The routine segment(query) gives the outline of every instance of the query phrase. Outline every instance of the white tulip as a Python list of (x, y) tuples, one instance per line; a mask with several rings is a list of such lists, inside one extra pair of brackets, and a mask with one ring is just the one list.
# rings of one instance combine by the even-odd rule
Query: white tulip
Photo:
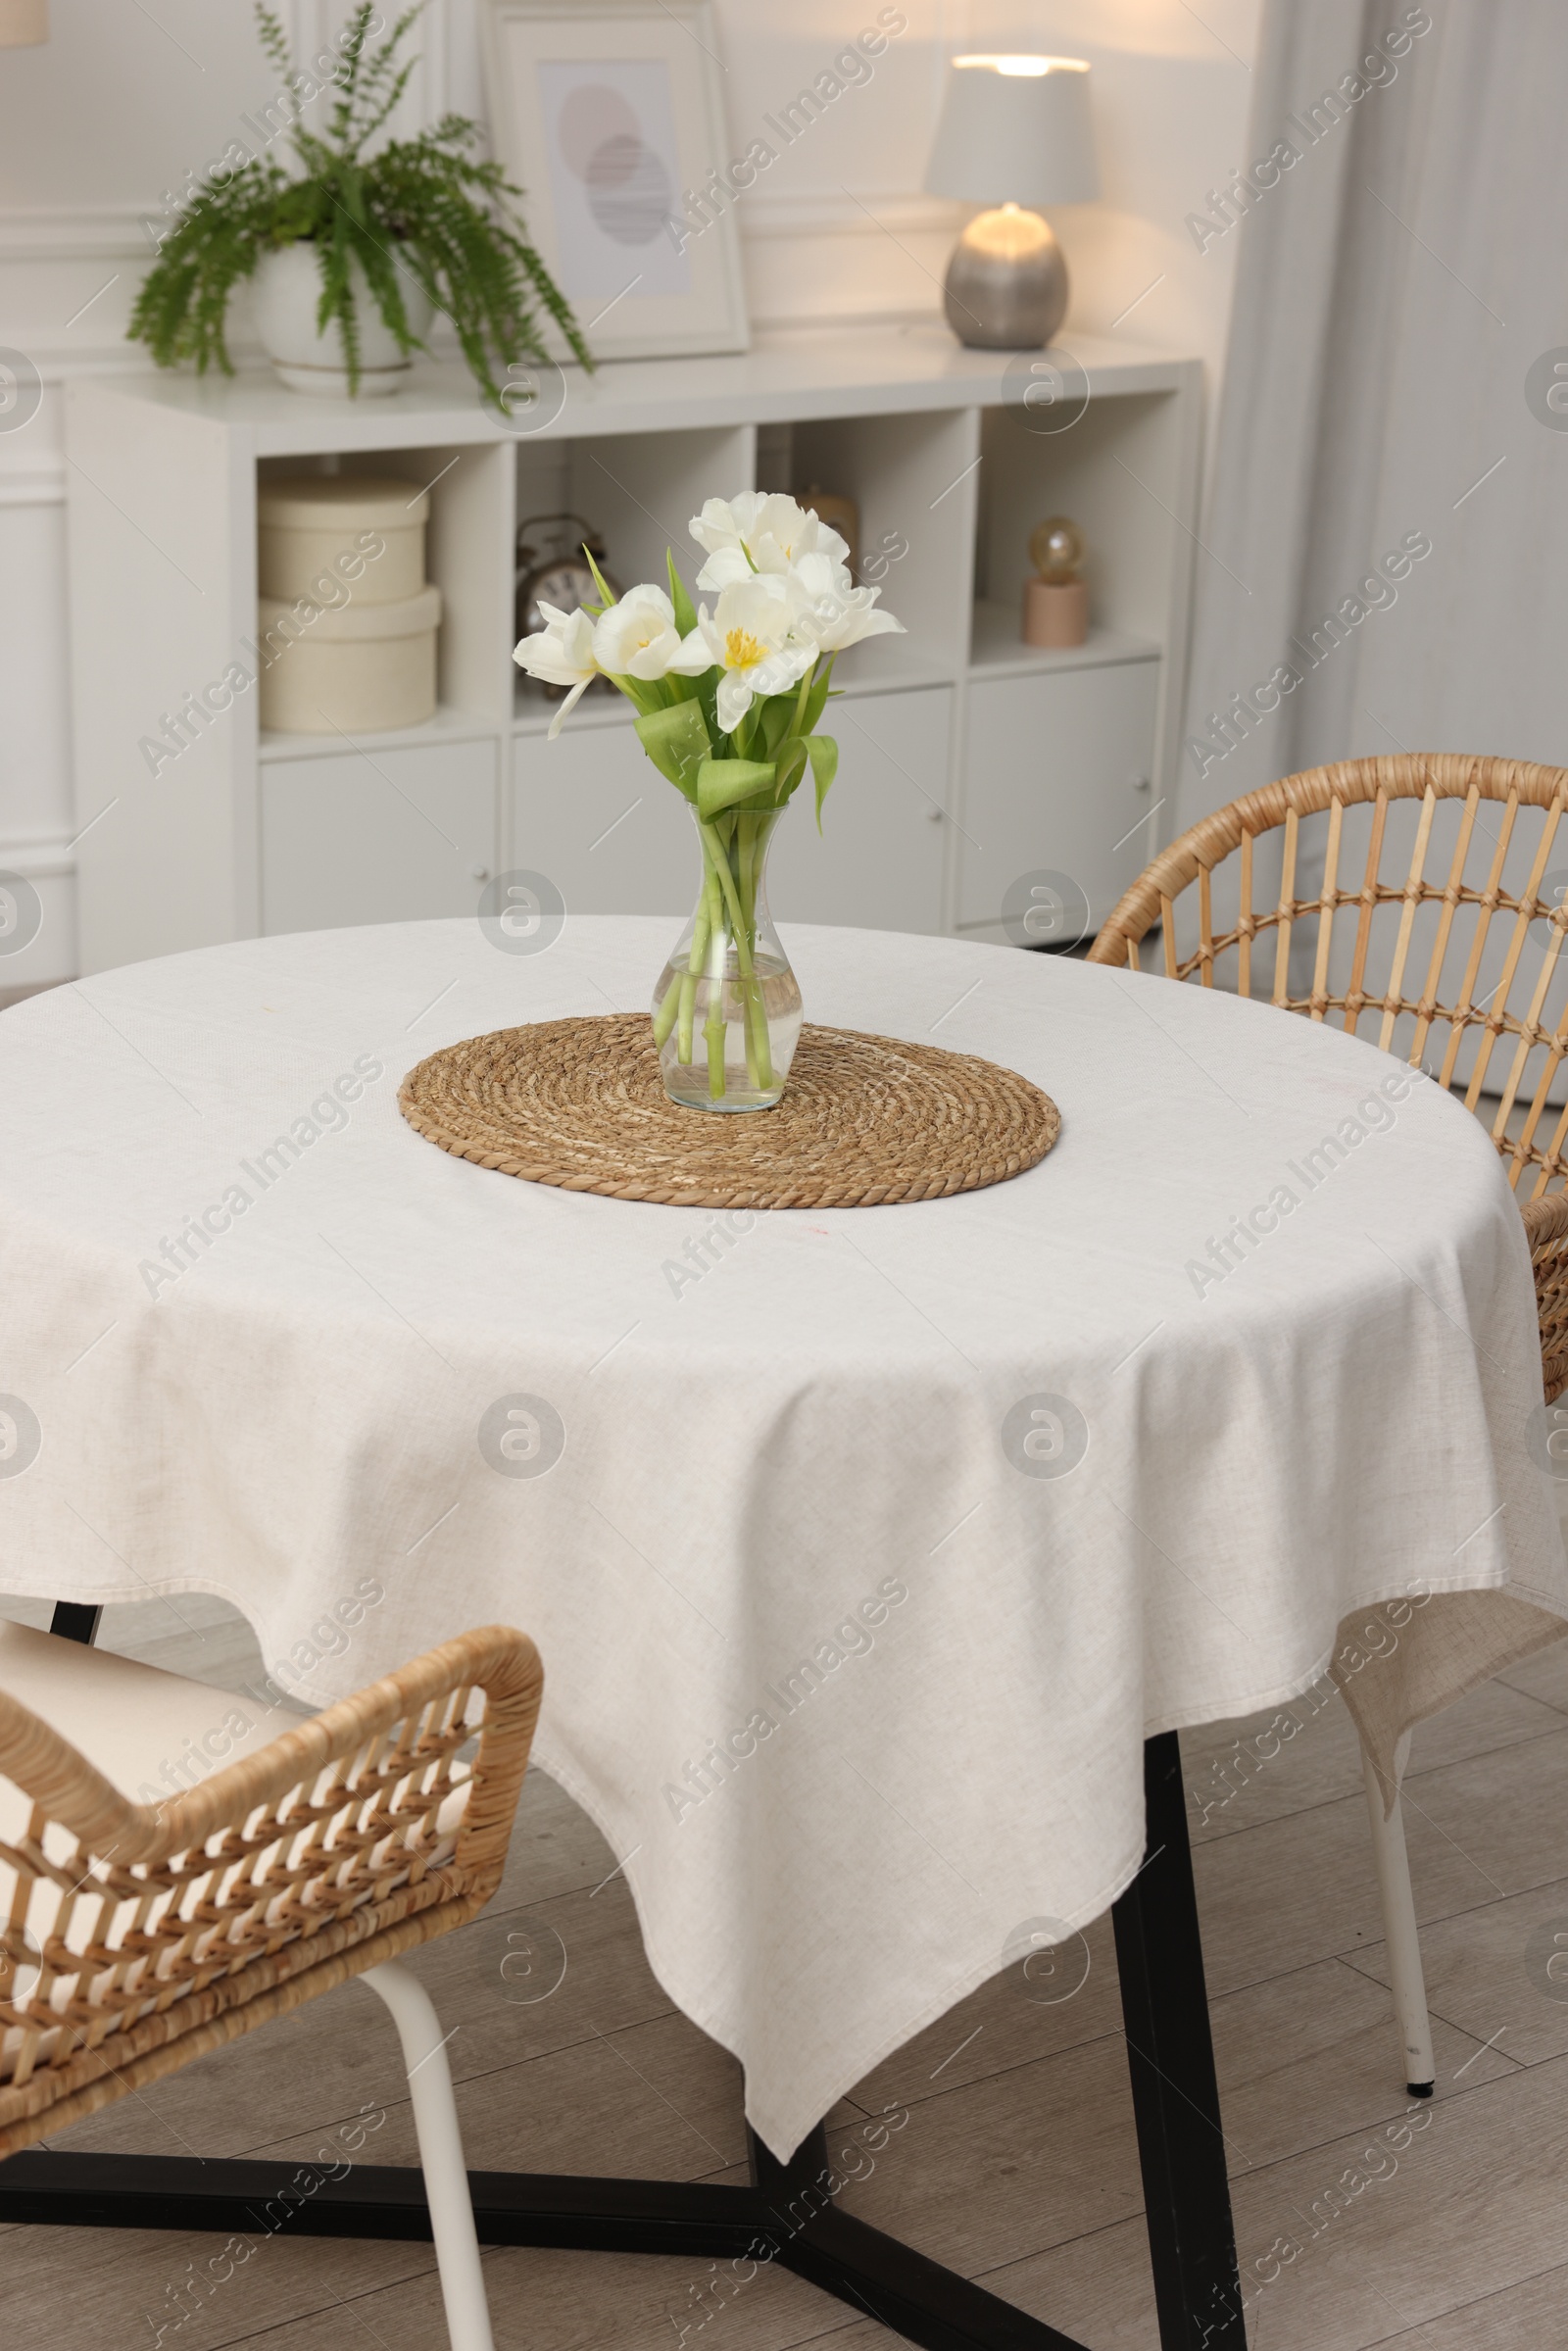
[(793, 576), (799, 602), (794, 626), (796, 635), (809, 642), (815, 653), (837, 653), (868, 637), (890, 633), (907, 633), (891, 613), (873, 610), (881, 593), (878, 587), (854, 588), (843, 568), (823, 554), (810, 553), (795, 563)]
[(805, 556), (815, 554), (829, 559), (843, 573), (844, 585), (850, 584), (845, 564), (849, 550), (844, 539), (787, 495), (747, 492), (731, 501), (710, 500), (688, 527), (710, 558), (698, 576), (698, 589), (716, 590), (742, 583), (752, 574), (787, 575)]
[(641, 585), (632, 589), (600, 616), (593, 630), (593, 653), (599, 668), (614, 676), (629, 675), (642, 680), (659, 680), (673, 670), (691, 676), (710, 665), (706, 649), (694, 652), (678, 631), (672, 604), (663, 591), (653, 585)]
[(746, 535), (753, 528), (765, 501), (762, 493), (745, 492), (730, 501), (713, 498), (707, 500), (700, 516), (693, 517), (688, 525), (692, 536), (711, 557), (727, 559), (724, 577), (709, 577), (714, 567), (711, 562), (699, 576), (699, 586), (721, 588), (750, 575), (754, 566), (747, 563), (744, 551)]
[(594, 659), (594, 621), (581, 608), (570, 614), (543, 601), (539, 608), (547, 622), (545, 630), (524, 636), (514, 649), (514, 660), (518, 666), (543, 682), (571, 689), (560, 708), (549, 730), (550, 741), (559, 735), (564, 719), (599, 672)]
[(791, 583), (779, 575), (758, 574), (722, 588), (711, 615), (706, 604), (700, 609), (698, 629), (690, 642), (695, 653), (698, 638), (705, 649), (705, 664), (716, 664), (722, 671), (717, 691), (717, 719), (724, 732), (733, 731), (746, 715), (755, 697), (781, 693), (796, 685), (816, 657), (813, 645), (797, 640), (792, 631), (799, 601)]

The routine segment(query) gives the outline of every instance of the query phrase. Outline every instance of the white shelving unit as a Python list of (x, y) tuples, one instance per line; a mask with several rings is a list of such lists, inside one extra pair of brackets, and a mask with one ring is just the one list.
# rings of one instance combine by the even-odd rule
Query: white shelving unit
[[(222, 940), (343, 923), (473, 912), (486, 879), (504, 869), (545, 872), (574, 910), (689, 912), (698, 863), (682, 808), (642, 756), (619, 699), (586, 697), (553, 746), (544, 739), (554, 710), (512, 663), (514, 553), (519, 519), (565, 508), (590, 518), (622, 584), (662, 576), (666, 543), (691, 579), (701, 559), (685, 527), (706, 495), (820, 484), (858, 499), (863, 561), (888, 556), (882, 598), (909, 631), (844, 656), (830, 720), (843, 759), (819, 840), (805, 794), (778, 833), (770, 870), (775, 916), (998, 937), (1007, 885), (1040, 868), (1070, 875), (1099, 920), (1158, 845), (1177, 750), (1201, 429), (1200, 363), (1108, 345), (1076, 345), (1093, 396), (1076, 424), (1047, 433), (1016, 400), (1017, 362), (961, 349), (935, 327), (783, 337), (738, 357), (625, 364), (562, 379), (557, 415), (506, 421), (483, 406), (461, 368), (424, 367), (397, 397), (355, 404), (297, 397), (261, 373), (214, 383), (153, 373), (74, 383), (69, 393), (71, 576), (81, 955), (84, 971)], [(201, 724), (190, 702), (235, 663), (255, 669), (258, 480), (313, 468), (400, 474), (432, 496), (426, 569), (443, 593), (439, 711), (426, 726), (352, 738), (260, 734), (254, 689)], [(1029, 530), (1057, 511), (1084, 528), (1094, 626), (1084, 648), (1037, 653), (1017, 636)], [(145, 746), (183, 710), (186, 746), (155, 775)]]

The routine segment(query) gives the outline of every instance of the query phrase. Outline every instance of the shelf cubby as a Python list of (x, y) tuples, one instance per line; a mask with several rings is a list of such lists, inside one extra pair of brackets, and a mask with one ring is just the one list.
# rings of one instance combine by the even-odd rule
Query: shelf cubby
[(1092, 623), (1085, 642), (1078, 647), (1050, 649), (1030, 646), (1021, 639), (1021, 607), (981, 600), (974, 606), (969, 663), (970, 674), (976, 677), (1047, 673), (1158, 658), (1162, 649), (1158, 641)]
[(371, 754), (411, 747), (447, 745), (494, 737), (495, 723), (483, 713), (440, 704), (430, 720), (411, 727), (359, 731), (350, 736), (340, 730), (314, 735), (264, 731), (259, 735), (258, 758), (263, 764), (347, 754)]

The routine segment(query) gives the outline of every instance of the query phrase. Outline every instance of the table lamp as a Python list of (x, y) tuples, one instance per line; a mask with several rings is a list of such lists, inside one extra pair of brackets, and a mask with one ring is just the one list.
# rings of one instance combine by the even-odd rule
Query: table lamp
[(1080, 60), (1033, 55), (968, 55), (954, 59), (947, 79), (943, 108), (924, 184), (927, 192), (991, 207), (972, 220), (954, 251), (943, 291), (948, 324), (963, 344), (986, 349), (1032, 350), (1048, 343), (1067, 310), (1067, 267), (1052, 229), (1035, 207), (1090, 200), (1099, 194), (1089, 103), (1089, 64)]
[(37, 45), (47, 42), (49, 35), (47, 0), (0, 0), (0, 47)]

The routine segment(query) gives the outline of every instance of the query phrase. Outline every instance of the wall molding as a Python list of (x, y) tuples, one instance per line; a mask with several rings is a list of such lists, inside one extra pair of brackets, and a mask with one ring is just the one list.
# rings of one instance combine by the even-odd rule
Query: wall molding
[[(143, 346), (123, 340), (91, 346), (69, 346), (30, 334), (24, 336), (25, 352), (45, 386), (61, 386), (75, 378), (151, 371), (154, 364)], [(6, 470), (3, 461), (5, 442), (0, 438), (0, 474)], [(230, 346), (237, 353), (246, 351), (247, 347), (236, 342)], [(251, 355), (258, 365), (262, 357), (258, 346)]]
[(0, 262), (139, 259), (151, 263), (154, 251), (141, 221), (163, 217), (162, 199), (155, 194), (144, 203), (0, 209)]
[(823, 310), (807, 314), (796, 308), (776, 312), (754, 309), (751, 319), (754, 338), (760, 335), (784, 338), (833, 332), (842, 335), (858, 325), (872, 324), (878, 332), (915, 330), (943, 323), (939, 295), (933, 295), (932, 302), (915, 307), (879, 307), (872, 316), (858, 305), (835, 311)]
[(66, 495), (66, 469), (63, 463), (54, 462), (44, 465), (0, 467), (0, 509), (58, 505), (64, 503)]
[[(152, 373), (155, 365), (144, 345), (122, 338), (109, 344), (77, 345), (49, 340), (24, 332), (25, 352), (45, 384), (60, 384), (76, 377), (132, 372)], [(266, 358), (257, 342), (236, 336), (229, 338), (229, 349), (238, 366), (260, 366)]]
[[(739, 219), (744, 235), (759, 239), (781, 239), (799, 236), (942, 233), (956, 230), (972, 208), (921, 194), (893, 190), (775, 190), (760, 184), (739, 199)], [(142, 221), (163, 218), (162, 199), (154, 193), (136, 204), (0, 209), (0, 262), (138, 259), (150, 264), (154, 254)]]
[(738, 217), (743, 237), (753, 242), (825, 236), (955, 234), (974, 208), (920, 194), (876, 190), (857, 192), (770, 190), (761, 184), (741, 198)]
[(74, 836), (60, 835), (42, 837), (9, 838), (0, 834), (0, 871), (7, 871), (31, 881), (73, 878), (76, 870)]

